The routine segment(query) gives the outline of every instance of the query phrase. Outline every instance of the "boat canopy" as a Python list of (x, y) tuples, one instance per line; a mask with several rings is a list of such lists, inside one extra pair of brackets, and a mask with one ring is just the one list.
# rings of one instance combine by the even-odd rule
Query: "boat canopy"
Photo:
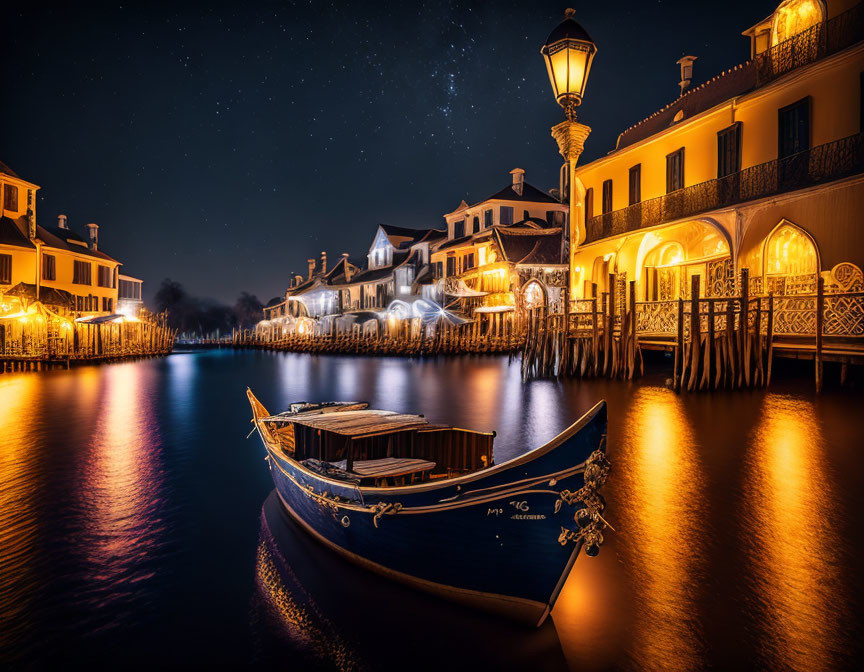
[(327, 413), (313, 411), (309, 413), (283, 414), (262, 418), (262, 422), (287, 422), (352, 438), (358, 438), (414, 430), (433, 430), (450, 429), (449, 425), (432, 424), (423, 415), (403, 414), (391, 411), (365, 409), (363, 410), (349, 410)]

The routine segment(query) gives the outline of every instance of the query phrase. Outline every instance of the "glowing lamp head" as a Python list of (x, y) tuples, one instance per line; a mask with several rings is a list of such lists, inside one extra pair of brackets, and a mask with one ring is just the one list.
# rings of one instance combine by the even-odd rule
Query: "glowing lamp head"
[(576, 108), (581, 104), (592, 63), (597, 50), (596, 45), (582, 26), (573, 19), (576, 10), (566, 9), (565, 20), (553, 30), (541, 50), (556, 100), (565, 110), (570, 119), (574, 119)]

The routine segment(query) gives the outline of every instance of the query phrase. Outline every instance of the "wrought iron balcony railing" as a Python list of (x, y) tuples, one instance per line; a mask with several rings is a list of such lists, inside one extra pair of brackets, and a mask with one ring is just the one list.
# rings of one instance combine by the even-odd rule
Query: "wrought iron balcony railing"
[(791, 156), (750, 167), (731, 175), (684, 188), (660, 197), (641, 202), (623, 209), (595, 216), (587, 222), (587, 243), (609, 237), (704, 213), (721, 208), (765, 197), (813, 186), (864, 172), (864, 136), (859, 133)]
[(864, 39), (864, 4), (859, 4), (827, 21), (817, 24), (757, 55), (751, 62), (755, 69), (756, 85), (761, 86), (799, 67), (803, 66), (840, 51)]

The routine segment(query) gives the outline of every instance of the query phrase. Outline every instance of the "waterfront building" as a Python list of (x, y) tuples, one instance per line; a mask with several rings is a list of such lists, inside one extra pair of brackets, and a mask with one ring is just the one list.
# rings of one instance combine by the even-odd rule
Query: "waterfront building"
[(512, 182), (491, 196), (470, 206), (464, 200), (456, 210), (444, 216), (447, 223), (447, 240), (440, 243), (433, 252), (431, 258), (437, 282), (437, 299), (447, 305), (454, 305), (469, 318), (478, 318), (483, 315), (504, 315), (497, 323), (512, 325), (513, 316), (522, 314), (523, 310), (541, 308), (557, 312), (561, 310), (562, 289), (567, 285), (566, 241), (565, 237), (567, 206), (552, 196), (525, 182), (523, 169), (511, 170)]
[(94, 223), (87, 224), (88, 233), (86, 237), (72, 230), (65, 215), (60, 215), (56, 225), (42, 225), (37, 223), (35, 194), (40, 187), (21, 178), (5, 164), (0, 163), (0, 274), (0, 292), (7, 306), (15, 296), (28, 301), (39, 300), (56, 308), (77, 313), (82, 316), (95, 316), (116, 312), (118, 299), (118, 271), (120, 263), (100, 249), (98, 243), (98, 225)]
[(124, 274), (118, 274), (118, 299), (116, 312), (128, 316), (137, 317), (143, 308), (143, 280)]
[[(701, 297), (733, 296), (743, 268), (748, 269), (750, 294), (784, 296), (815, 295), (820, 277), (828, 293), (863, 289), (864, 238), (859, 219), (864, 206), (864, 150), (862, 139), (864, 68), (864, 11), (859, 0), (783, 0), (774, 13), (742, 33), (750, 40), (750, 60), (697, 85), (695, 57), (681, 58), (680, 94), (674, 101), (621, 133), (612, 152), (575, 170), (571, 239), (571, 291), (575, 298), (605, 293), (623, 298), (628, 281), (634, 281), (637, 302), (660, 302), (689, 297), (696, 276)], [(775, 316), (775, 327), (795, 332), (794, 305), (782, 304), (790, 309)], [(639, 329), (670, 331), (670, 325), (642, 323)], [(839, 321), (857, 319), (837, 314)]]

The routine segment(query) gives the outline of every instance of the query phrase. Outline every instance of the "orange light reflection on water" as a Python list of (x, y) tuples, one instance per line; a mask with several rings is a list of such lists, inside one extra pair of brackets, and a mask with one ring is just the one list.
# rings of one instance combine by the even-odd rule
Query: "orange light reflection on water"
[[(568, 659), (579, 667), (597, 665), (598, 644), (608, 646), (619, 638), (608, 638), (610, 629), (630, 629), (626, 650), (636, 669), (657, 670), (697, 669), (705, 662), (698, 617), (699, 586), (704, 570), (701, 550), (705, 547), (703, 473), (692, 427), (682, 407), (682, 398), (665, 388), (644, 387), (635, 389), (626, 414), (616, 424), (617, 435), (609, 449), (613, 468), (604, 494), (610, 502), (610, 521), (619, 531), (608, 533), (608, 543), (597, 560), (580, 556), (553, 613)], [(622, 587), (617, 562), (627, 567), (631, 585)], [(602, 657), (620, 661), (620, 651), (599, 651)], [(628, 613), (631, 623), (622, 622)]]
[(832, 661), (841, 651), (837, 650), (839, 615), (848, 613), (835, 552), (843, 546), (831, 521), (837, 510), (823, 459), (824, 442), (812, 402), (770, 394), (765, 397), (753, 448), (747, 458), (744, 488), (746, 513), (742, 516), (753, 551), (747, 556), (752, 558), (755, 611), (762, 615), (756, 626), (770, 660), (792, 670), (835, 669)]
[(142, 379), (142, 368), (133, 363), (113, 366), (102, 370), (100, 377), (85, 381), (83, 393), (90, 395), (101, 408), (97, 421), (80, 488), (80, 507), (85, 518), (83, 527), (88, 538), (80, 547), (85, 549), (97, 598), (102, 604), (132, 590), (133, 585), (153, 574), (145, 565), (157, 547), (164, 523), (160, 517), (160, 494), (163, 477), (158, 462), (158, 431), (151, 415), (152, 409), (148, 391)]
[(28, 607), (39, 587), (39, 580), (33, 561), (38, 540), (38, 518), (35, 513), (40, 483), (39, 473), (40, 457), (36, 447), (40, 444), (35, 435), (34, 414), (40, 411), (39, 379), (35, 376), (26, 374), (16, 376), (10, 374), (0, 381), (0, 651), (10, 644), (28, 628)]

